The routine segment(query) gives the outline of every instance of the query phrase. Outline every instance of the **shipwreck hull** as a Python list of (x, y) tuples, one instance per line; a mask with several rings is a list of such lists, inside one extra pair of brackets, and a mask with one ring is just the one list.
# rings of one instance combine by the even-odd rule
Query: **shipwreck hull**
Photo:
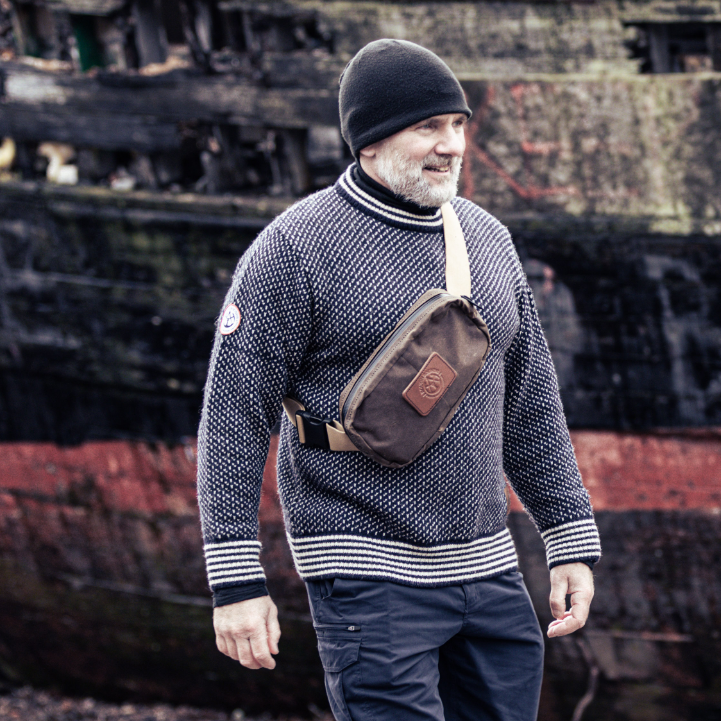
[[(29, 682), (114, 699), (157, 699), (258, 712), (307, 711), (308, 704), (326, 705), (320, 666), (304, 586), (293, 569), (275, 486), (274, 456), (277, 439), (274, 435), (265, 475), (260, 514), (262, 557), (271, 593), (279, 605), (283, 633), (277, 669), (273, 673), (245, 671), (215, 649), (194, 492), (195, 462), (193, 443), (174, 446), (123, 441), (91, 442), (67, 449), (51, 444), (4, 443), (2, 450), (5, 467), (0, 498), (0, 559), (4, 581), (0, 589), (0, 670), (9, 682)], [(721, 501), (714, 480), (721, 471), (721, 436), (715, 433), (650, 434), (578, 431), (571, 433), (582, 473), (594, 499), (605, 555), (596, 572), (597, 589), (591, 620), (581, 636), (547, 642), (546, 670), (541, 719), (567, 719), (586, 690), (592, 669), (601, 673), (601, 682), (585, 718), (678, 719), (693, 708), (701, 719), (721, 710), (717, 689), (721, 673), (721, 584), (716, 570), (721, 559)], [(550, 623), (548, 575), (541, 539), (514, 497), (508, 523), (517, 545), (525, 578), (542, 624)]]
[[(4, 317), (0, 390), (3, 579), (0, 595), (0, 670), (9, 683), (23, 681), (112, 698), (161, 699), (257, 712), (307, 711), (308, 704), (325, 705), (322, 677), (303, 586), (292, 569), (269, 465), (261, 512), (263, 560), (284, 621), (283, 652), (274, 674), (247, 672), (220, 655), (214, 647), (196, 507), (194, 441), (215, 320), (237, 260), (257, 234), (289, 201), (134, 192), (123, 196), (100, 189), (73, 189), (10, 183), (0, 193), (0, 223), (4, 253), (2, 297)], [(718, 714), (719, 588), (713, 573), (721, 545), (718, 436), (721, 366), (719, 354), (721, 243), (706, 221), (670, 222), (661, 233), (657, 219), (637, 216), (576, 216), (539, 213), (508, 213), (509, 225), (533, 290), (555, 363), (581, 469), (598, 513), (605, 555), (597, 571), (598, 588), (592, 623), (581, 645), (571, 638), (548, 645), (542, 719), (567, 719), (587, 689), (590, 671), (597, 668), (600, 684), (583, 718), (671, 719)], [(546, 624), (548, 576), (538, 534), (516, 504), (509, 519), (539, 618)]]
[[(262, 498), (261, 536), (271, 592), (280, 606), (284, 633), (276, 672), (246, 672), (215, 651), (194, 490), (196, 433), (214, 326), (238, 259), (263, 227), (299, 197), (330, 184), (352, 160), (338, 130), (337, 77), (360, 46), (385, 36), (421, 43), (442, 56), (459, 77), (472, 109), (460, 191), (508, 224), (531, 285), (556, 368), (579, 462), (596, 508), (604, 548), (591, 623), (581, 636), (549, 642), (541, 719), (567, 719), (586, 693), (585, 719), (716, 719), (721, 712), (719, 552), (720, 548), (721, 296), (721, 3), (716, 0), (599, 0), (595, 2), (383, 2), (212, 0), (21, 0), (0, 4), (0, 151), (0, 669), (5, 683), (28, 682), (119, 699), (138, 698), (279, 712), (326, 704), (303, 585), (292, 568), (274, 486), (272, 449)], [(539, 536), (515, 500), (508, 520), (539, 617), (546, 624), (548, 575)]]

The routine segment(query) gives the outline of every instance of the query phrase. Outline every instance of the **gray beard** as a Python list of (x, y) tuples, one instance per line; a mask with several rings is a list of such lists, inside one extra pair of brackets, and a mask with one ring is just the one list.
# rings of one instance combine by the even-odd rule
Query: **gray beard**
[(461, 157), (453, 157), (450, 162), (451, 170), (449, 176), (441, 182), (431, 185), (423, 175), (423, 168), (428, 165), (447, 166), (448, 159), (434, 154), (427, 156), (420, 162), (410, 160), (393, 148), (382, 149), (377, 156), (376, 172), (381, 179), (385, 181), (391, 191), (406, 200), (424, 207), (439, 207), (456, 196), (462, 161)]

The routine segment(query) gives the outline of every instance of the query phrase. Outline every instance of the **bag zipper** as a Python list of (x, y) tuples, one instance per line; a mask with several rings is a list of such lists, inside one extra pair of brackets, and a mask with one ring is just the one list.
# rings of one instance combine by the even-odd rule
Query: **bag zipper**
[(427, 310), (427, 306), (447, 297), (454, 297), (449, 293), (443, 293), (434, 296), (426, 301), (413, 312), (392, 334), (376, 351), (374, 358), (354, 384), (344, 403), (341, 415), (341, 424), (343, 424), (350, 405), (356, 393), (376, 366), (387, 347), (395, 342), (398, 338), (418, 317), (423, 312)]

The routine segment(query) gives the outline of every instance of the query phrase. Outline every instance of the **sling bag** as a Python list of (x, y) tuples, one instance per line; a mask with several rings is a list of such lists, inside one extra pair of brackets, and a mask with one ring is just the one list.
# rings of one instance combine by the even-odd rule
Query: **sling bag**
[(283, 402), (284, 409), (297, 430), (301, 444), (331, 451), (359, 451), (384, 466), (398, 468), (408, 465), (426, 450), (443, 433), (466, 394), (479, 375), (490, 349), (491, 341), (487, 326), (470, 299), (471, 283), (468, 255), (460, 223), (450, 203), (442, 205), (446, 263), (446, 289), (432, 289), (423, 294), (404, 315), (342, 391), (339, 403), (340, 420), (324, 419), (309, 413), (299, 401), (286, 397)]

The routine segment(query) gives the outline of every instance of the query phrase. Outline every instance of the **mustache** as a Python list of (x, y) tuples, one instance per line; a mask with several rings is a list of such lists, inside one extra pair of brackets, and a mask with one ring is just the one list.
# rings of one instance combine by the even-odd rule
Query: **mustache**
[(461, 159), (453, 156), (442, 156), (434, 154), (430, 154), (423, 159), (422, 164), (422, 168), (429, 168), (429, 167), (441, 169), (451, 168), (455, 165), (460, 162)]

